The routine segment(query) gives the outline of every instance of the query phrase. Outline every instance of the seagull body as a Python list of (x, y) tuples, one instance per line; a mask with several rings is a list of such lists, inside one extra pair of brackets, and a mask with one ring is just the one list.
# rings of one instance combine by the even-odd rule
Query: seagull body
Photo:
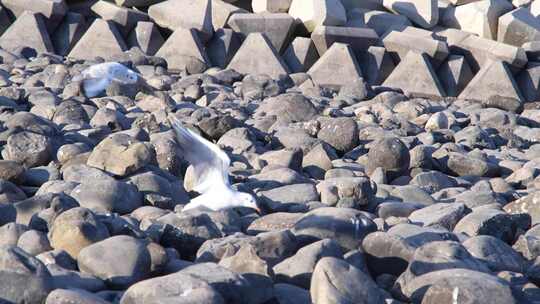
[(138, 80), (138, 74), (120, 63), (114, 62), (107, 62), (104, 63), (93, 65), (82, 71), (80, 75), (75, 76), (72, 80), (78, 81), (82, 81), (82, 83), (85, 95), (90, 98), (97, 96), (107, 89), (108, 86), (114, 81), (124, 84), (135, 84)]
[(205, 139), (201, 136), (182, 126), (181, 122), (170, 113), (169, 118), (172, 127), (176, 134), (177, 140), (183, 152), (184, 157), (192, 166), (197, 179), (196, 184), (193, 190), (202, 194), (187, 203), (182, 210), (188, 210), (196, 208), (204, 208), (216, 211), (228, 209), (236, 207), (245, 207), (254, 209), (259, 211), (255, 198), (251, 194), (240, 192), (232, 188), (229, 182), (228, 171), (230, 160), (226, 153), (216, 145)]

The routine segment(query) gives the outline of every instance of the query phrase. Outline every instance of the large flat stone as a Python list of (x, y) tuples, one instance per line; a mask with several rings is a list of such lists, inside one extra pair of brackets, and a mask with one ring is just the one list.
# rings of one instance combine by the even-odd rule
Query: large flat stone
[(169, 29), (173, 31), (179, 28), (189, 29), (193, 28), (199, 31), (201, 35), (201, 39), (205, 41), (209, 40), (213, 34), (214, 30), (212, 19), (212, 0), (169, 0), (149, 6), (148, 13), (151, 19), (160, 26)]
[(271, 13), (287, 13), (290, 7), (292, 0), (252, 0), (252, 6), (253, 12), (258, 13), (268, 12)]
[(288, 74), (288, 68), (275, 49), (268, 38), (262, 33), (251, 33), (246, 39), (229, 64), (228, 68), (233, 69), (242, 74), (265, 74), (275, 79), (279, 78), (282, 75)]
[(24, 12), (16, 20), (4, 33), (0, 38), (0, 46), (6, 50), (11, 51), (15, 50), (21, 47), (28, 47), (34, 49), (37, 53), (50, 52), (54, 52), (53, 44), (50, 39), (44, 19), (42, 15), (38, 13)]
[(497, 38), (498, 21), (499, 17), (512, 10), (514, 6), (506, 0), (482, 0), (458, 6), (450, 6), (445, 11), (444, 16), (441, 16), (441, 24), (445, 26), (459, 29), (476, 34), (481, 37), (496, 40)]
[(321, 57), (333, 44), (338, 42), (348, 44), (354, 52), (366, 51), (370, 46), (379, 45), (379, 38), (374, 30), (367, 28), (341, 27), (331, 26), (317, 26), (311, 35), (311, 37)]
[(199, 38), (195, 29), (177, 28), (155, 55), (159, 57), (162, 57), (167, 61), (169, 69), (178, 70), (185, 70), (189, 73), (201, 73), (207, 69), (210, 65), (210, 61), (207, 56), (202, 43)]
[[(226, 2), (221, 0), (212, 0), (212, 21), (214, 29), (225, 28), (229, 19), (233, 14), (242, 13), (249, 13), (249, 11)], [(232, 1), (227, 1), (230, 2)]]
[(413, 51), (419, 53), (423, 53), (429, 56), (432, 60), (432, 62), (436, 67), (445, 60), (449, 53), (449, 51), (446, 43), (427, 36), (412, 35), (404, 32), (392, 31), (383, 38), (383, 43), (386, 49), (394, 58), (397, 63), (404, 58), (409, 52)]
[(365, 9), (357, 9), (359, 8), (348, 11), (347, 18), (348, 20), (345, 26), (352, 27), (368, 27), (374, 30), (379, 36), (383, 36), (386, 32), (395, 27), (409, 26), (411, 23), (408, 18), (402, 15), (398, 15), (387, 12), (375, 10)]
[(527, 64), (528, 59), (524, 49), (473, 35), (471, 35), (455, 43), (453, 50), (454, 53), (464, 55), (475, 73), (479, 70), (487, 65), (491, 61), (496, 60), (505, 62), (517, 70), (519, 70)]
[(235, 14), (230, 17), (228, 23), (229, 27), (235, 31), (241, 33), (245, 36), (249, 35), (251, 33), (264, 33), (268, 39), (269, 39), (276, 50), (281, 53), (286, 47), (296, 26), (294, 18), (287, 14), (283, 13), (278, 13), (274, 14), (268, 13), (263, 14)]
[(405, 16), (411, 20), (415, 24), (423, 28), (431, 28), (438, 24), (439, 18), (438, 0), (384, 0), (383, 5), (389, 10), (397, 14)]
[(356, 0), (341, 0), (342, 3), (345, 8), (348, 12), (355, 9), (381, 10), (380, 11), (384, 10), (383, 1), (381, 0), (364, 0), (360, 1)]
[(344, 25), (347, 20), (346, 12), (340, 0), (315, 0), (311, 1), (299, 0), (293, 0), (288, 13), (293, 17), (301, 22), (308, 32), (312, 32), (318, 25), (339, 26)]
[(338, 89), (345, 85), (352, 84), (362, 78), (362, 74), (353, 51), (348, 44), (341, 43), (334, 43), (315, 64), (311, 67), (307, 73), (311, 76), (312, 80), (317, 84), (324, 87), (328, 87)]
[(93, 4), (91, 8), (92, 12), (101, 17), (101, 19), (114, 22), (118, 29), (125, 38), (137, 24), (140, 21), (148, 21), (149, 19), (148, 15), (138, 10), (128, 8), (115, 5), (115, 4), (102, 0), (101, 0)]
[(122, 36), (112, 22), (100, 19), (96, 19), (70, 52), (68, 56), (78, 59), (92, 60), (99, 56), (107, 60), (109, 60), (115, 56), (119, 55), (128, 48), (127, 47)]
[(402, 89), (405, 92), (416, 96), (425, 97), (442, 97), (447, 96), (427, 55), (414, 52), (409, 52), (401, 62), (397, 66), (383, 84), (383, 86), (398, 88)]
[(118, 6), (131, 7), (147, 7), (154, 4), (161, 2), (163, 0), (116, 0), (114, 1)]

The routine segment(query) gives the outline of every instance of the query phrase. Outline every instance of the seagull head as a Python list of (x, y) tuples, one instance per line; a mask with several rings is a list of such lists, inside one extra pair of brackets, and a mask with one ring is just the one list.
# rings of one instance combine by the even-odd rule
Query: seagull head
[(248, 193), (240, 192), (238, 192), (238, 202), (241, 207), (245, 207), (253, 209), (258, 213), (261, 214), (261, 211), (254, 196)]
[(137, 83), (139, 78), (139, 74), (128, 68), (124, 66), (121, 66), (111, 70), (111, 77), (115, 80), (121, 83), (126, 84), (133, 84)]
[(131, 70), (127, 70), (127, 73), (125, 75), (127, 84), (128, 83), (133, 84), (137, 82), (139, 78), (139, 75), (135, 72)]

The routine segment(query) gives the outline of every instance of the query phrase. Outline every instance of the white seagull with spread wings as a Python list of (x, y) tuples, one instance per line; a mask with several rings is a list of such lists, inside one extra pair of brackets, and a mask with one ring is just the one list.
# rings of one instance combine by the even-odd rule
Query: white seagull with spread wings
[(260, 213), (255, 199), (251, 194), (240, 192), (232, 188), (229, 182), (228, 171), (230, 160), (226, 153), (216, 145), (205, 139), (201, 136), (182, 126), (181, 122), (171, 113), (168, 117), (172, 127), (176, 134), (178, 142), (183, 152), (184, 157), (193, 167), (195, 175), (197, 179), (196, 184), (193, 190), (201, 194), (185, 205), (182, 211), (201, 207), (216, 211), (238, 207), (245, 207), (254, 209)]

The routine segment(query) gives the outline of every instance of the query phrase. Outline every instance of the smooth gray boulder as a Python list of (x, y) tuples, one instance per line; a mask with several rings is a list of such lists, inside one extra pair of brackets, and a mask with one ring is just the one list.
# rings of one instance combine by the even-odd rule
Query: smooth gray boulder
[(384, 298), (382, 293), (376, 284), (369, 275), (364, 273), (355, 267), (343, 260), (331, 257), (325, 257), (318, 262), (313, 273), (310, 290), (310, 292), (313, 303), (384, 303)]

